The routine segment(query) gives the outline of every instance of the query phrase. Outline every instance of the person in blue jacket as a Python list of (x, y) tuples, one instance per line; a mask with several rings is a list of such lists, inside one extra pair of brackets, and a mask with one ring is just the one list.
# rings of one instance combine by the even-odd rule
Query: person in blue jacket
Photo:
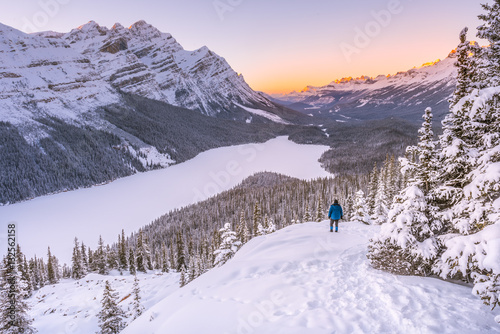
[(335, 222), (335, 232), (338, 232), (338, 223), (339, 219), (343, 219), (343, 213), (342, 208), (339, 203), (337, 199), (335, 199), (333, 204), (330, 207), (329, 211), (328, 218), (330, 218), (330, 232), (333, 232), (333, 225)]

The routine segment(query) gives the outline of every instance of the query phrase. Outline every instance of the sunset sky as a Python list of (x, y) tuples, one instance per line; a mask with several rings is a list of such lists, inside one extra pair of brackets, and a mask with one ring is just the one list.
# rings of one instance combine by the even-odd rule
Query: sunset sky
[(480, 23), (476, 16), (482, 12), (480, 3), (488, 1), (456, 0), (359, 0), (352, 1), (328, 0), (135, 0), (21, 0), (1, 3), (0, 22), (26, 32), (50, 30), (66, 32), (91, 20), (110, 28), (116, 21), (127, 27), (142, 18), (164, 32), (171, 33), (186, 50), (193, 50), (205, 45), (226, 59), (235, 70), (243, 75), (253, 89), (273, 93), (280, 93), (303, 89), (306, 85), (321, 86), (341, 77), (366, 75), (393, 74), (446, 56), (458, 44), (458, 35), (464, 26), (469, 26), (469, 39), (475, 40), (476, 28)]

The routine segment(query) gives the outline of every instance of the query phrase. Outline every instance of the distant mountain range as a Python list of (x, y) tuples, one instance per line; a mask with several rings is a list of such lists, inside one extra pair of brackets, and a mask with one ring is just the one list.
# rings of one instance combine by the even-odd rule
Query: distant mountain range
[(405, 72), (400, 72), (394, 75), (381, 75), (374, 78), (364, 76), (357, 78), (345, 78), (331, 82), (328, 86), (318, 87), (307, 86), (303, 91), (286, 94), (279, 94), (269, 97), (276, 102), (285, 105), (290, 108), (312, 116), (325, 116), (340, 122), (348, 122), (364, 120), (384, 119), (390, 117), (401, 118), (413, 122), (421, 123), (421, 117), (426, 107), (433, 107), (435, 120), (442, 120), (448, 109), (448, 100), (455, 88), (457, 71), (454, 65), (456, 61), (455, 51), (452, 51), (446, 59), (424, 64), (420, 67), (411, 69)]

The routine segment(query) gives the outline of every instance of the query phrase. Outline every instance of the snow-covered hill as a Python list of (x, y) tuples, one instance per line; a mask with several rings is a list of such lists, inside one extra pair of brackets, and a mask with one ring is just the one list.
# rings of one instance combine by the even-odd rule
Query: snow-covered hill
[[(122, 276), (118, 272), (105, 276), (96, 274), (90, 274), (79, 280), (67, 279), (55, 285), (48, 285), (37, 291), (30, 299), (31, 308), (30, 315), (35, 319), (33, 326), (37, 329), (39, 334), (86, 334), (98, 332), (98, 320), (97, 316), (100, 310), (105, 281), (109, 281), (113, 289), (119, 294), (120, 300), (119, 306), (128, 314), (132, 313), (133, 290), (134, 276), (127, 273)], [(140, 281), (139, 286), (141, 293), (141, 303), (147, 310), (178, 289), (179, 273), (151, 273), (147, 274), (138, 272), (137, 276)]]
[(355, 79), (351, 77), (333, 81), (329, 85), (321, 87), (308, 86), (303, 91), (280, 95), (273, 95), (276, 99), (283, 102), (289, 107), (307, 114), (316, 115), (327, 115), (339, 121), (344, 121), (360, 119), (382, 119), (390, 116), (408, 119), (419, 122), (425, 108), (431, 106), (437, 119), (441, 119), (448, 108), (448, 99), (454, 90), (456, 82), (456, 54), (453, 50), (446, 59), (424, 64), (420, 67), (392, 75), (380, 75), (375, 78), (364, 76)]
[[(338, 233), (328, 233), (328, 221), (322, 221), (289, 226), (272, 234), (254, 238), (223, 266), (212, 270), (182, 288), (174, 288), (175, 273), (162, 276), (140, 275), (143, 303), (148, 310), (126, 328), (123, 334), (196, 333), (219, 334), (264, 333), (329, 333), (434, 333), (473, 334), (500, 333), (500, 326), (493, 321), (495, 314), (476, 297), (472, 295), (469, 287), (430, 278), (396, 276), (372, 269), (366, 258), (368, 240), (379, 227), (342, 221)], [(42, 288), (30, 301), (34, 306), (31, 313), (41, 334), (58, 333), (90, 333), (97, 330), (97, 322), (93, 317), (99, 309), (104, 280), (109, 279), (122, 298), (130, 293), (132, 280), (131, 276), (106, 277), (93, 274), (79, 281), (68, 280), (61, 284)], [(123, 301), (122, 306), (126, 309), (128, 301)]]

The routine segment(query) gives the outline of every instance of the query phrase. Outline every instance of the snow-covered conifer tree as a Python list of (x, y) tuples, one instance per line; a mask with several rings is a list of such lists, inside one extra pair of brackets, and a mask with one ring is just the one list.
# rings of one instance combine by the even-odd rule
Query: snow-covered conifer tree
[(48, 251), (47, 270), (47, 276), (48, 284), (56, 284), (58, 281), (58, 270), (57, 261), (56, 261), (54, 256), (52, 256), (50, 249), (50, 247), (48, 247)]
[(143, 312), (145, 308), (144, 307), (141, 303), (140, 300), (141, 300), (140, 291), (139, 281), (136, 275), (134, 278), (133, 290), (132, 295), (133, 293), (133, 301), (132, 306), (133, 312), (132, 319), (134, 320), (140, 316)]
[(74, 243), (74, 245), (72, 259), (71, 277), (78, 280), (85, 276), (86, 272), (84, 267), (80, 244), (79, 245), (78, 240), (75, 236)]
[(98, 247), (94, 254), (94, 258), (95, 266), (99, 274), (103, 275), (107, 275), (109, 273), (108, 269), (107, 260), (107, 255), (106, 248), (103, 241), (102, 236), (99, 236)]
[(186, 268), (183, 266), (180, 271), (179, 286), (182, 287), (186, 285), (188, 283), (187, 278), (186, 272)]
[(176, 256), (177, 262), (176, 269), (179, 273), (184, 267), (184, 271), (185, 270), (187, 266), (185, 256), (184, 244), (184, 240), (182, 235), (180, 231), (178, 231), (176, 241), (176, 248), (177, 258)]
[(368, 225), (371, 224), (371, 218), (368, 212), (368, 206), (362, 190), (359, 190), (356, 194), (355, 204), (353, 209), (354, 213), (350, 220), (353, 222), (358, 222), (363, 223)]
[(374, 215), (375, 211), (375, 206), (377, 189), (378, 181), (378, 176), (379, 172), (375, 161), (374, 166), (372, 171), (370, 174), (370, 180), (368, 188), (368, 192), (367, 201), (369, 212), (370, 215)]
[(218, 249), (214, 252), (215, 258), (214, 262), (214, 266), (221, 266), (229, 260), (235, 254), (239, 247), (240, 247), (241, 243), (238, 239), (235, 232), (231, 230), (231, 227), (229, 223), (226, 223), (220, 231), (221, 235), (221, 243)]
[(3, 262), (0, 266), (0, 332), (7, 334), (31, 334), (37, 332), (35, 328), (31, 326), (33, 320), (28, 314), (29, 307), (25, 300), (27, 296), (26, 286), (23, 282), (16, 257), (4, 258)]
[(388, 201), (386, 189), (386, 169), (382, 168), (378, 174), (377, 189), (375, 197), (375, 204), (373, 214), (371, 218), (374, 224), (382, 224), (387, 221), (388, 207)]
[(416, 150), (418, 154), (418, 162), (411, 168), (414, 172), (414, 178), (410, 180), (410, 184), (396, 196), (388, 216), (388, 222), (382, 225), (381, 231), (371, 240), (368, 256), (374, 266), (398, 274), (421, 275), (426, 276), (431, 274), (434, 262), (439, 254), (440, 250), (440, 244), (437, 237), (441, 232), (443, 225), (436, 217), (437, 208), (432, 201), (431, 190), (432, 186), (431, 182), (435, 168), (435, 148), (432, 130), (432, 114), (429, 107), (424, 114), (424, 122), (419, 132), (419, 142)]
[(258, 225), (261, 223), (262, 217), (261, 211), (258, 202), (256, 202), (254, 206), (253, 217), (253, 223), (252, 227), (253, 231), (253, 235), (257, 235)]
[(128, 262), (129, 270), (131, 275), (136, 275), (137, 271), (137, 269), (135, 253), (133, 249), (130, 249), (129, 252), (129, 257)]
[[(470, 93), (461, 98), (450, 110), (451, 115), (463, 115), (462, 132), (457, 131), (465, 149), (464, 158), (467, 168), (462, 173), (461, 183), (454, 187), (454, 201), (448, 202), (447, 210), (442, 212), (443, 216), (449, 217), (450, 233), (444, 237), (446, 250), (442, 255), (437, 270), (442, 277), (461, 278), (475, 283), (474, 290), (486, 303), (494, 307), (500, 305), (500, 294), (499, 283), (500, 267), (497, 252), (490, 246), (500, 242), (500, 152), (500, 23), (498, 19), (500, 12), (500, 0), (495, 0), (492, 5), (482, 5), (486, 12), (478, 17), (485, 22), (478, 29), (478, 37), (487, 39), (491, 44), (481, 52), (471, 56), (472, 60), (481, 65), (479, 78), (480, 82), (471, 89)], [(447, 153), (448, 147), (444, 147), (442, 152)]]
[(119, 241), (118, 245), (119, 251), (119, 265), (121, 270), (124, 271), (128, 269), (127, 250), (127, 242), (126, 242), (124, 229), (122, 229), (121, 237), (121, 239), (119, 235)]
[(325, 219), (325, 214), (323, 204), (323, 200), (324, 202), (323, 196), (320, 196), (318, 199), (316, 210), (315, 220), (316, 222), (320, 222)]
[(303, 222), (308, 222), (312, 221), (312, 217), (310, 208), (309, 204), (306, 204), (305, 210), (303, 218)]
[(105, 288), (103, 293), (103, 297), (101, 301), (101, 310), (98, 315), (100, 332), (97, 333), (102, 334), (115, 334), (120, 332), (125, 326), (125, 314), (122, 309), (118, 306), (117, 302), (118, 298), (118, 294), (112, 289), (110, 283), (106, 280), (105, 284)]

